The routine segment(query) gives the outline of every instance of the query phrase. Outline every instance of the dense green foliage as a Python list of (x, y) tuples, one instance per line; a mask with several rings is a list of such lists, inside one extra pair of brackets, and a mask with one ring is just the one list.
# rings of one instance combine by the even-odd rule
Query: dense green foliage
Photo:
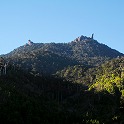
[(124, 58), (118, 58), (107, 62), (104, 64), (103, 64), (99, 67), (98, 68), (96, 72), (96, 76), (95, 83), (90, 87), (91, 89), (94, 88), (98, 91), (105, 90), (106, 90), (111, 93), (114, 93), (115, 91), (115, 87), (117, 87), (121, 93), (121, 90), (123, 93), (124, 85), (123, 87), (124, 83), (123, 84), (124, 80)]
[[(54, 124), (61, 123), (65, 120), (62, 119), (65, 118), (65, 114), (63, 113), (67, 113), (63, 110), (63, 108), (60, 103), (69, 97), (73, 96), (77, 91), (75, 87), (77, 87), (77, 85), (74, 86), (72, 83), (67, 82), (60, 79), (56, 79), (52, 77), (43, 77), (35, 76), (28, 74), (16, 69), (13, 69), (9, 68), (6, 76), (4, 76), (0, 77), (0, 99), (1, 97), (0, 104), (0, 117), (1, 123), (13, 123), (17, 124), (18, 123), (22, 124), (27, 123), (25, 124), (38, 123), (50, 124), (48, 123)], [(70, 120), (68, 116), (70, 115), (67, 115), (67, 120), (66, 118), (65, 122)]]
[[(121, 58), (117, 58), (110, 61), (108, 61), (104, 64), (101, 65), (97, 67), (92, 67), (92, 68), (85, 66), (74, 66), (66, 68), (61, 71), (57, 72), (57, 74), (58, 76), (66, 78), (66, 79), (77, 83), (81, 83), (86, 85), (89, 87), (89, 91), (93, 91), (94, 93), (98, 95), (96, 101), (95, 99), (96, 97), (93, 98), (95, 102), (98, 102), (98, 106), (97, 105), (97, 103), (95, 103), (95, 107), (93, 105), (93, 107), (95, 110), (93, 114), (98, 112), (100, 115), (100, 113), (104, 116), (105, 116), (106, 113), (106, 117), (102, 117), (101, 119), (104, 118), (107, 120), (107, 116), (109, 116), (109, 112), (106, 111), (106, 110), (111, 109), (111, 114), (112, 114), (116, 117), (113, 117), (113, 120), (123, 120), (124, 115), (123, 111), (124, 113), (124, 59), (123, 57)], [(94, 108), (97, 106), (101, 107), (105, 110), (104, 113), (102, 113), (102, 109), (100, 108)], [(108, 103), (109, 102), (113, 106), (109, 106), (108, 108), (105, 108)], [(117, 106), (118, 110), (114, 110), (114, 106), (116, 108)], [(104, 94), (106, 96), (107, 93), (107, 97), (105, 98), (103, 98)], [(101, 100), (103, 100), (102, 102), (101, 104)], [(92, 96), (91, 99), (89, 100), (92, 100)], [(99, 116), (98, 114), (97, 117)], [(104, 122), (107, 123), (109, 122)], [(105, 103), (106, 101), (107, 103)], [(112, 109), (113, 107), (113, 111)], [(94, 123), (96, 123), (95, 121)], [(108, 97), (109, 96), (111, 97)], [(113, 98), (114, 97), (116, 98)], [(91, 105), (92, 107), (92, 104)]]
[(95, 69), (93, 67), (85, 65), (77, 65), (73, 66), (70, 66), (66, 67), (62, 70), (57, 72), (56, 75), (62, 78), (64, 78), (69, 81), (71, 81), (75, 83), (83, 84), (88, 85), (92, 83), (93, 83), (94, 77), (95, 79), (95, 74), (93, 73)]
[(106, 91), (96, 92), (92, 91), (94, 90), (88, 91), (85, 89), (87, 88), (82, 85), (76, 84), (57, 78), (52, 77), (36, 76), (26, 73), (23, 72), (17, 69), (10, 67), (9, 69), (8, 67), (7, 75), (5, 76), (0, 77), (0, 98), (1, 96), (0, 105), (0, 117), (1, 123), (26, 124), (32, 124), (37, 123), (42, 124), (40, 123), (47, 124), (66, 124), (70, 123), (77, 124), (104, 124), (113, 123), (113, 121), (119, 121), (119, 119), (123, 120), (122, 115), (120, 109), (120, 101), (121, 95), (120, 93), (116, 91), (113, 95)]
[(43, 51), (39, 52), (41, 51), (31, 54), (26, 54), (30, 56), (27, 57), (27, 59), (25, 55), (22, 55), (22, 57), (18, 57), (14, 56), (13, 58), (9, 58), (10, 63), (12, 64), (12, 63), (16, 66), (17, 66), (22, 69), (29, 71), (31, 71), (33, 73), (37, 73), (38, 75), (38, 73), (46, 75), (50, 75), (56, 73), (57, 70), (60, 70), (69, 65), (71, 66), (79, 63), (74, 60), (70, 59), (69, 59), (65, 57), (62, 57), (56, 54), (46, 51), (42, 52)]

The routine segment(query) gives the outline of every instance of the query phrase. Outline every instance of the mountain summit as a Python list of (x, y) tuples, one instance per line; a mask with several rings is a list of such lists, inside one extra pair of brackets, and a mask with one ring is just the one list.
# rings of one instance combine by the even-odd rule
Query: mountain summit
[(93, 39), (94, 34), (93, 33), (91, 37), (87, 37), (82, 35), (74, 40), (74, 42), (83, 41), (92, 41)]
[(100, 43), (96, 40), (94, 40), (93, 35), (90, 37), (83, 36), (83, 35), (77, 38), (73, 41), (68, 43), (33, 43), (30, 39), (25, 47), (23, 46), (20, 47), (14, 50), (5, 56), (7, 58), (11, 60), (16, 64), (21, 67), (22, 67), (27, 70), (31, 70), (36, 72), (43, 73), (47, 74), (47, 73), (51, 74), (56, 73), (56, 71), (60, 70), (68, 66), (79, 65), (97, 66), (103, 63), (107, 60), (109, 60), (115, 58), (119, 56), (124, 56), (124, 54), (121, 53), (116, 50), (112, 49), (106, 45)]

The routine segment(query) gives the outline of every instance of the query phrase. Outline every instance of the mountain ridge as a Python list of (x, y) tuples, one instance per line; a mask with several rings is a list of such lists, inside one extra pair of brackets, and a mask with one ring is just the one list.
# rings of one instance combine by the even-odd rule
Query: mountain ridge
[[(9, 53), (5, 55), (8, 55), (12, 53), (13, 54), (15, 52), (28, 51), (37, 50), (39, 49), (44, 51), (48, 51), (50, 50), (54, 52), (52, 48), (53, 46), (56, 51), (59, 49), (59, 51), (64, 52), (61, 54), (65, 54), (63, 53), (67, 50), (69, 52), (73, 51), (74, 50), (75, 52), (75, 48), (68, 49), (70, 48), (68, 47), (73, 47), (73, 45), (79, 48), (76, 49), (80, 49), (80, 46), (83, 47), (84, 51), (86, 48), (87, 50), (91, 48), (87, 48), (90, 47), (91, 47), (95, 46), (96, 48), (96, 50), (94, 47), (93, 49), (97, 51), (98, 49), (99, 55), (101, 51), (100, 50), (102, 49), (97, 47), (103, 46), (101, 47), (106, 47), (106, 49), (110, 49), (109, 48), (114, 51), (115, 54), (119, 54), (120, 53), (120, 56), (124, 55), (123, 53), (118, 52), (117, 50), (113, 49), (102, 43), (100, 43), (96, 40), (95, 40), (92, 38), (81, 35), (81, 36), (70, 42), (66, 43), (53, 43), (55, 42), (49, 43), (34, 43), (30, 40), (29, 39), (27, 44), (26, 42), (26, 45), (21, 46), (15, 49)], [(117, 58), (117, 55), (112, 56), (114, 57), (116, 56)], [(102, 56), (106, 56), (104, 55), (102, 55)], [(63, 51), (64, 49), (65, 51)], [(90, 51), (92, 52), (94, 51)], [(60, 47), (62, 48), (59, 48)], [(92, 50), (92, 47), (91, 49)], [(107, 53), (106, 55), (107, 56)]]
[[(116, 50), (112, 49), (106, 45), (100, 43), (96, 40), (94, 40), (93, 35), (92, 33), (92, 37), (87, 37), (82, 35), (74, 40), (68, 43), (33, 43), (30, 39), (27, 44), (19, 47), (11, 52), (5, 55), (4, 57), (11, 60), (17, 64), (21, 65), (20, 66), (24, 65), (22, 66), (29, 65), (27, 66), (33, 69), (30, 70), (37, 70), (39, 68), (43, 67), (42, 68), (42, 70), (45, 70), (44, 67), (48, 68), (51, 70), (53, 69), (54, 71), (51, 71), (51, 74), (55, 73), (55, 70), (57, 71), (61, 68), (62, 69), (64, 69), (64, 67), (78, 65), (82, 65), (97, 66), (103, 63), (107, 60), (109, 60), (120, 56), (124, 56), (124, 54), (121, 53)], [(34, 67), (38, 67), (37, 68), (34, 69), (32, 68)], [(63, 63), (64, 61), (64, 65)]]

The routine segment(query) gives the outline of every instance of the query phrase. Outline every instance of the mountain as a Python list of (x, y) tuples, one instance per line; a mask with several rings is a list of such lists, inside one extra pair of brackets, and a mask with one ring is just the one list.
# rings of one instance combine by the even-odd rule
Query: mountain
[(27, 44), (18, 48), (14, 50), (8, 54), (4, 56), (6, 58), (13, 62), (20, 67), (24, 68), (26, 70), (30, 70), (30, 71), (42, 74), (54, 74), (58, 71), (64, 69), (65, 67), (77, 65), (97, 66), (106, 61), (119, 56), (124, 56), (124, 54), (121, 53), (113, 49), (112, 49), (105, 45), (100, 43), (93, 39), (93, 34), (91, 38), (90, 37), (82, 36), (77, 38), (73, 41), (68, 43), (33, 43), (33, 42), (29, 40)]
[[(77, 124), (105, 124), (124, 123), (124, 59), (123, 54), (117, 51), (112, 49), (105, 45), (101, 44), (95, 40), (91, 37), (82, 36), (77, 38), (73, 41), (69, 43), (34, 43), (30, 41), (26, 44), (14, 50), (8, 54), (3, 56), (1, 60), (1, 71), (5, 72), (0, 76), (0, 117), (1, 123), (25, 124), (35, 124), (33, 123), (42, 124), (66, 124), (70, 123)], [(4, 64), (7, 64), (6, 74), (4, 68)]]

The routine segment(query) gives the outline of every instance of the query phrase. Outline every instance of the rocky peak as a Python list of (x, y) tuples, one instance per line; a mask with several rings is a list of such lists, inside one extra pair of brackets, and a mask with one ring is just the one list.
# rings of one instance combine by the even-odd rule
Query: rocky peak
[(91, 37), (84, 36), (82, 35), (74, 40), (74, 42), (85, 41), (83, 42), (88, 41), (92, 41), (93, 39), (94, 34), (93, 33)]
[(31, 40), (28, 40), (28, 44), (30, 47), (33, 43)]

